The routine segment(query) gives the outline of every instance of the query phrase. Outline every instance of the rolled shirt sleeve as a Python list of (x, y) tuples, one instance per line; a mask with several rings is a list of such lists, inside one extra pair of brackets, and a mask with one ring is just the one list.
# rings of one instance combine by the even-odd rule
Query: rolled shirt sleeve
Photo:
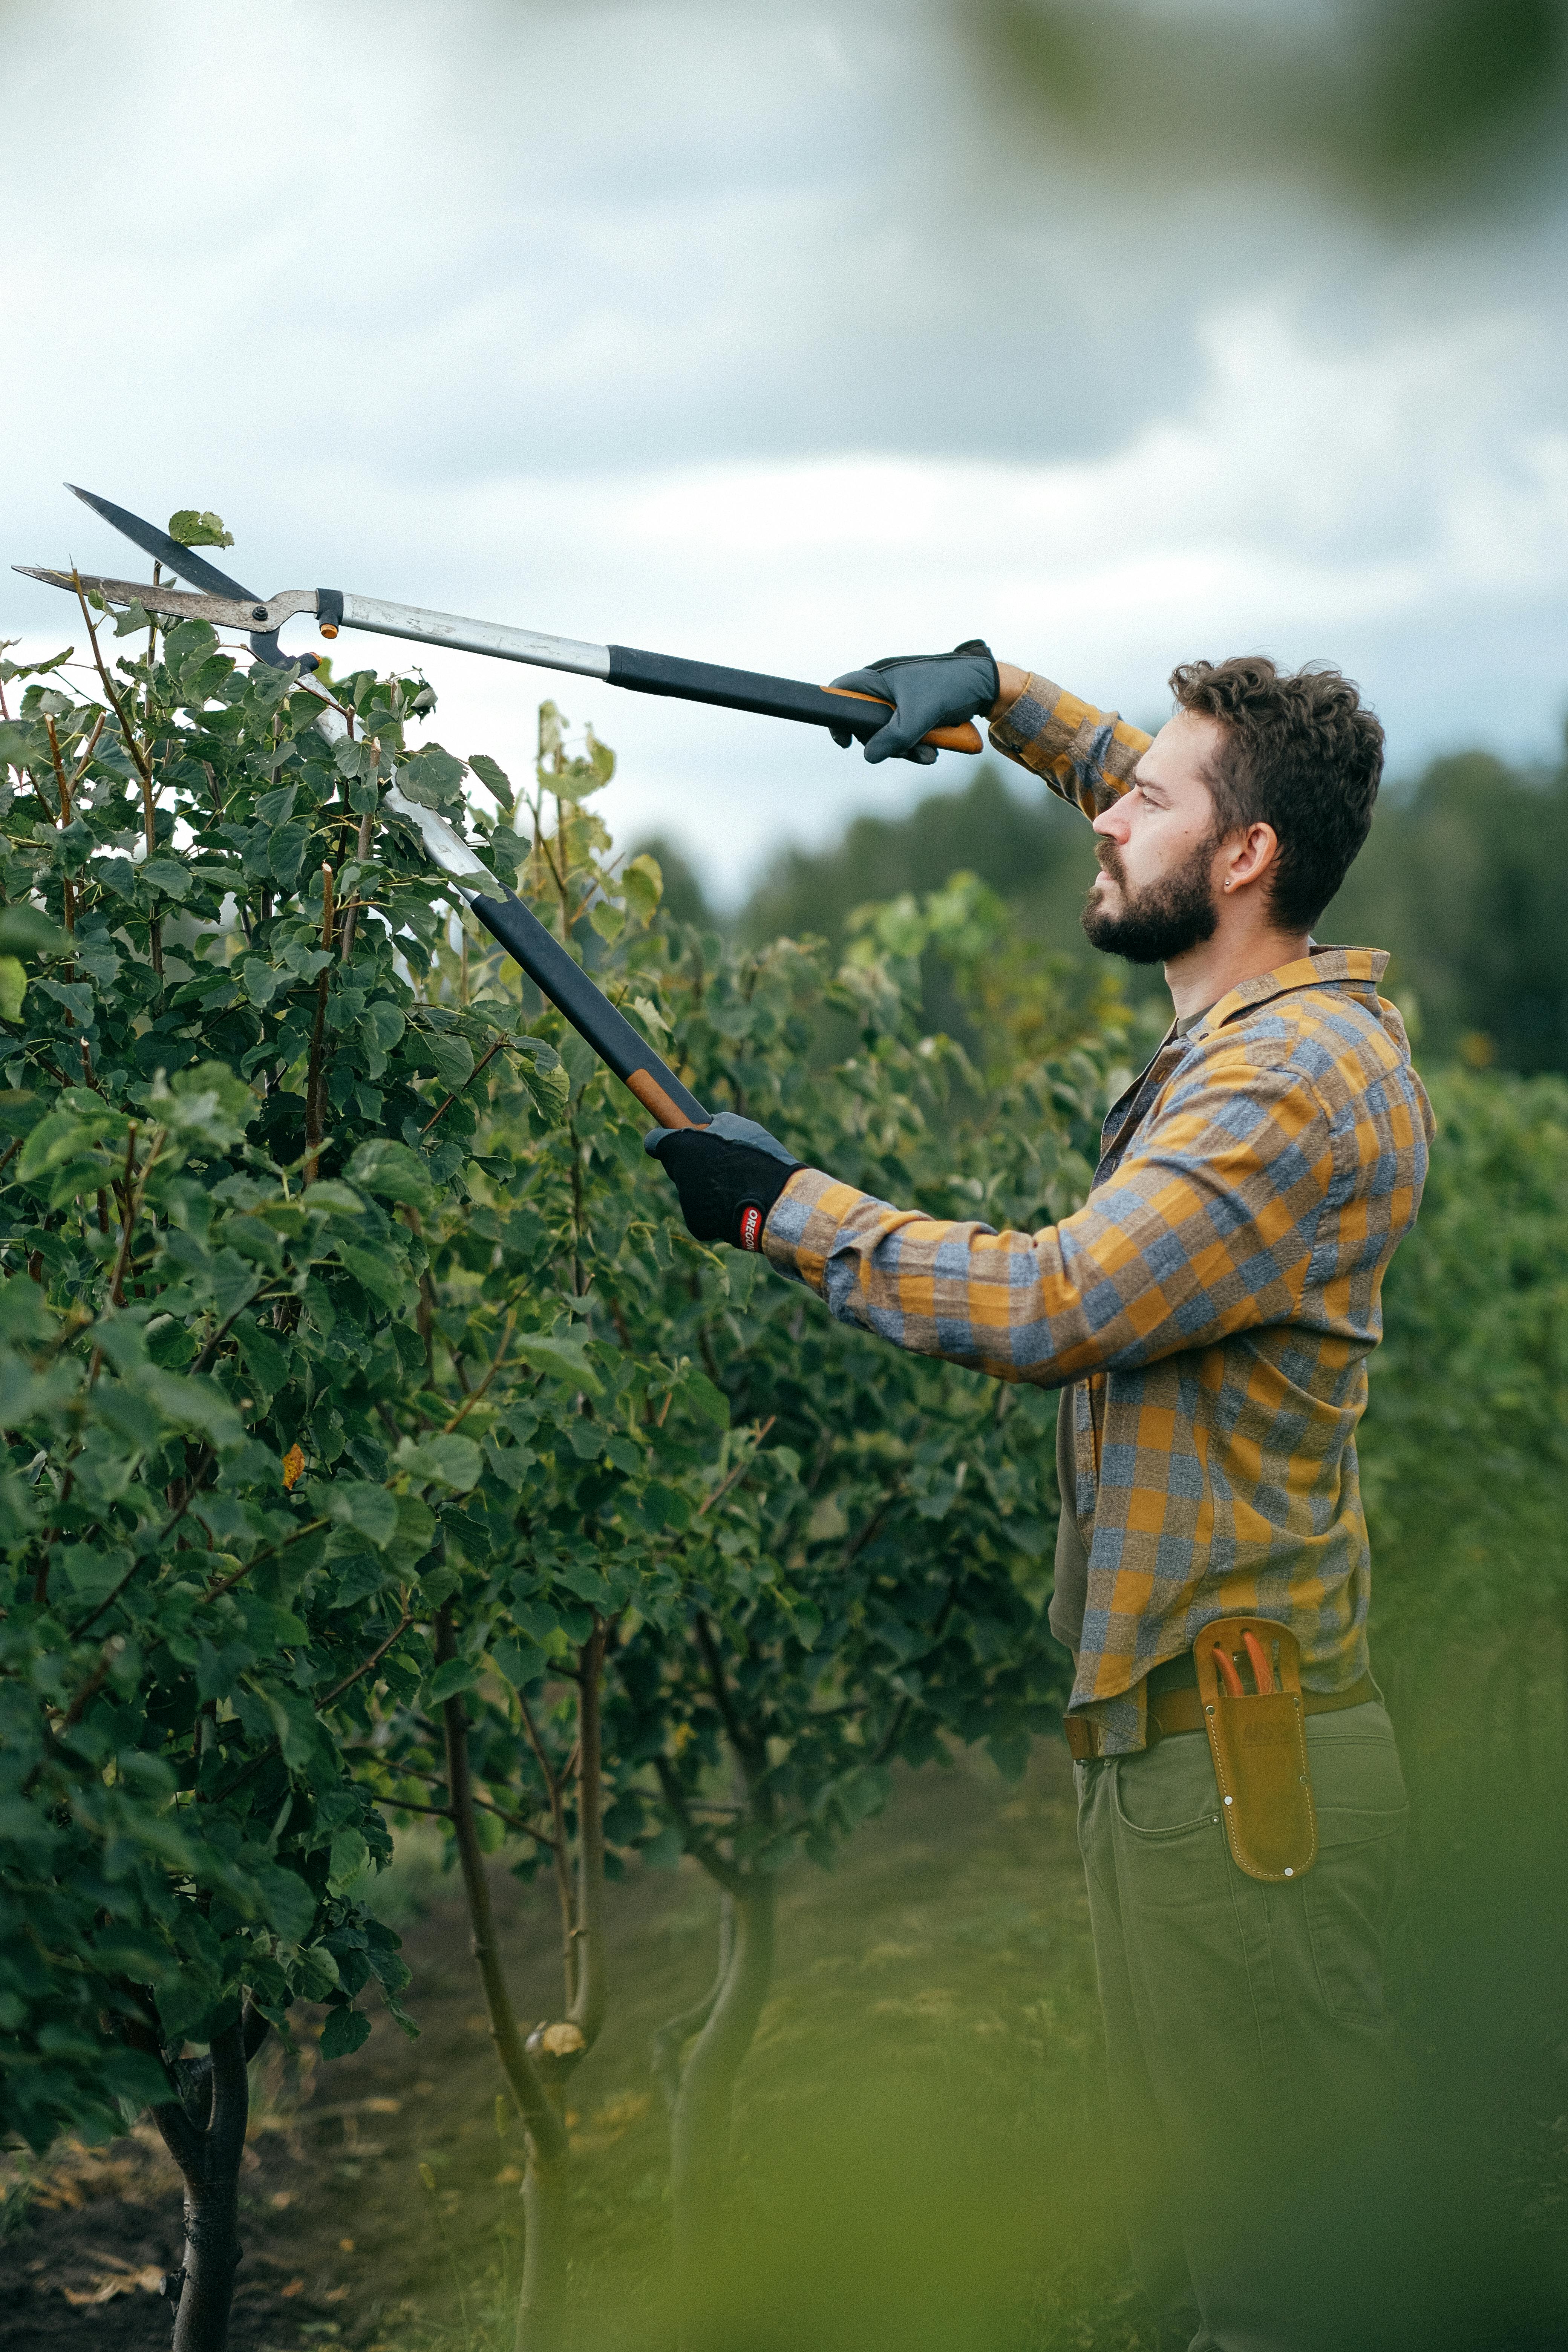
[(1320, 1213), (1335, 1172), (1331, 1123), (1311, 1084), (1294, 1070), (1259, 1068), (1252, 1053), (1213, 1053), (1185, 1084), (1179, 1081), (1152, 1130), (1080, 1211), (1033, 1234), (897, 1209), (811, 1168), (796, 1172), (773, 1209), (763, 1240), (770, 1262), (818, 1292), (835, 1316), (919, 1353), (939, 1356), (1002, 1379), (1053, 1387), (1100, 1369), (1131, 1369), (1300, 1312)]
[(1037, 674), (1030, 673), (1022, 692), (988, 730), (991, 745), (1005, 756), (1042, 777), (1051, 790), (1092, 820), (1130, 787), (1135, 767), (1153, 739), (1113, 712), (1100, 710)]

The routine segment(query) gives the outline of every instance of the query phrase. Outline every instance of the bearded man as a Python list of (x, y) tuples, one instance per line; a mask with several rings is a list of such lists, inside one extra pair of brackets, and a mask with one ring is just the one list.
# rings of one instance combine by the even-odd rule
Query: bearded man
[(1389, 2097), (1383, 1950), (1407, 1804), (1394, 1734), (1368, 1666), (1369, 1552), (1355, 1453), (1387, 1262), (1417, 1213), (1433, 1121), (1397, 1011), (1376, 993), (1386, 955), (1315, 943), (1310, 934), (1367, 835), (1383, 761), (1383, 730), (1351, 682), (1329, 667), (1285, 674), (1262, 656), (1184, 664), (1171, 677), (1176, 712), (1154, 739), (973, 642), (944, 656), (889, 658), (835, 681), (896, 705), (866, 757), (916, 754), (928, 730), (985, 714), (994, 748), (1037, 773), (1093, 822), (1100, 869), (1081, 919), (1096, 947), (1165, 969), (1175, 1018), (1150, 1065), (1109, 1112), (1089, 1199), (1059, 1224), (1034, 1234), (934, 1219), (860, 1194), (739, 1117), (649, 1136), (696, 1237), (758, 1249), (848, 1323), (995, 1377), (1060, 1389), (1057, 1460), (1062, 1506), (1049, 1622), (1075, 1666), (1067, 1717), (1107, 2041), (1113, 2161), (1136, 2268), (1171, 2341), (1247, 2352), (1388, 2340), (1371, 2315), (1367, 2168)]

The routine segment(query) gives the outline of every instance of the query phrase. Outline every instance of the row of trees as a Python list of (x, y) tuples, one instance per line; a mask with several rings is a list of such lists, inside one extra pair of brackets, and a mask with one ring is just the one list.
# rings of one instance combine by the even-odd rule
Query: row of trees
[[(1384, 785), (1368, 843), (1317, 929), (1323, 939), (1391, 950), (1387, 985), (1404, 1007), (1423, 1063), (1568, 1075), (1568, 983), (1559, 946), (1568, 923), (1568, 761), (1544, 771), (1522, 770), (1479, 750), (1435, 761), (1418, 777)], [(737, 936), (758, 945), (784, 931), (844, 940), (851, 912), (867, 900), (939, 889), (956, 868), (971, 867), (1005, 899), (1041, 954), (1066, 951), (1061, 984), (1088, 993), (1104, 968), (1082, 942), (1076, 918), (1095, 871), (1092, 842), (1079, 817), (1040, 788), (1026, 798), (1021, 772), (985, 761), (961, 790), (931, 794), (902, 817), (860, 816), (829, 849), (781, 851), (736, 919)], [(938, 961), (927, 970), (927, 1022), (963, 1034), (963, 1011)], [(1129, 997), (1163, 1023), (1168, 1003), (1158, 968), (1129, 975)]]
[[(1121, 1028), (1110, 1005), (1083, 1017), (1017, 947), (999, 904), (972, 878), (867, 918), (843, 966), (791, 940), (744, 951), (661, 919), (656, 862), (618, 863), (591, 802), (614, 763), (592, 738), (575, 753), (547, 704), (535, 776), (521, 793), (493, 760), (469, 763), (405, 740), (430, 700), (416, 680), (363, 673), (331, 684), (335, 723), (291, 674), (238, 666), (198, 623), (157, 631), (120, 659), (84, 604), (79, 664), (5, 672), (0, 934), (0, 1386), (7, 1462), (0, 1484), (0, 2128), (40, 2148), (63, 2128), (103, 2137), (150, 2106), (185, 2179), (186, 2250), (174, 2328), (178, 2352), (222, 2345), (232, 2289), (247, 2059), (300, 1999), (326, 2005), (325, 2056), (362, 2043), (373, 1990), (411, 2032), (405, 1966), (362, 1899), (398, 1820), (434, 1813), (457, 1848), (500, 2074), (528, 2135), (521, 2345), (561, 2342), (569, 2231), (564, 2088), (608, 2013), (603, 1886), (637, 1853), (691, 1854), (722, 1891), (712, 1991), (660, 2036), (655, 2061), (669, 2098), (678, 2276), (692, 2329), (717, 2232), (731, 2090), (769, 1986), (776, 1876), (800, 1854), (824, 1864), (882, 1801), (889, 1767), (979, 1739), (1014, 1773), (1063, 1686), (1040, 1614), (1055, 1513), (1049, 1398), (871, 1349), (756, 1265), (690, 1243), (641, 1150), (637, 1108), (449, 907), (410, 833), (384, 815), (385, 784), (478, 823), (492, 857), (713, 1101), (747, 1112), (867, 1187), (943, 1212), (1042, 1223), (1075, 1203)], [(554, 1886), (564, 1956), (558, 2014), (524, 2034), (490, 1912), (486, 1860), (508, 1842), (520, 1870)], [(921, 973), (934, 954), (990, 1042), (981, 1063), (920, 1030)], [(819, 1051), (826, 1003), (847, 1050)]]

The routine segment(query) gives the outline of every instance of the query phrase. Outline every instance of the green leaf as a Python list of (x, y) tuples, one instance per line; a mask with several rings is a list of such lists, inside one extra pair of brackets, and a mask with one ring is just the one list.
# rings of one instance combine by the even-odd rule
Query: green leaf
[(165, 657), (174, 667), (184, 667), (211, 651), (217, 644), (216, 634), (207, 622), (191, 617), (168, 629), (164, 643)]
[(485, 1660), (450, 1659), (438, 1666), (427, 1681), (426, 1687), (426, 1696), (432, 1704), (437, 1704), (478, 1685), (482, 1676)]
[(300, 1204), (313, 1213), (349, 1214), (357, 1218), (363, 1215), (365, 1203), (347, 1184), (333, 1180), (321, 1179), (311, 1184)]
[(479, 1447), (474, 1442), (457, 1433), (431, 1435), (417, 1444), (405, 1438), (399, 1444), (397, 1462), (417, 1478), (437, 1481), (458, 1491), (468, 1491), (477, 1483), (483, 1464)]
[(485, 754), (469, 754), (468, 767), (491, 793), (504, 810), (510, 813), (515, 804), (515, 793), (509, 777), (492, 758)]
[(393, 1254), (383, 1254), (342, 1241), (338, 1244), (338, 1257), (372, 1297), (391, 1309), (404, 1304), (408, 1296), (408, 1285), (403, 1275), (401, 1261)]
[(605, 786), (615, 773), (616, 755), (610, 748), (597, 740), (590, 727), (586, 731), (584, 755), (567, 760), (563, 748), (564, 721), (552, 702), (541, 707), (541, 758), (535, 772), (541, 787), (545, 793), (567, 802), (579, 802)]
[(520, 1333), (513, 1339), (510, 1352), (537, 1371), (578, 1388), (595, 1398), (602, 1393), (602, 1383), (585, 1353), (584, 1343), (576, 1338), (554, 1334)]
[(303, 1999), (322, 2001), (339, 1987), (340, 1974), (335, 1956), (324, 1944), (318, 1943), (301, 1951), (288, 1971), (293, 1990)]
[(421, 1052), (434, 1063), (437, 1077), (450, 1094), (459, 1093), (473, 1075), (474, 1058), (472, 1049), (466, 1038), (456, 1034), (444, 1035), (429, 1034), (421, 1038)]
[(531, 1642), (525, 1644), (503, 1638), (493, 1643), (490, 1654), (493, 1662), (507, 1682), (517, 1689), (524, 1689), (548, 1671), (549, 1662), (545, 1651)]
[(14, 955), (0, 955), (0, 1020), (14, 1023), (19, 1020), (27, 985), (26, 971), (21, 961)]
[(397, 772), (397, 784), (404, 796), (418, 804), (437, 810), (450, 808), (458, 800), (465, 765), (439, 745), (432, 743), (424, 747), (402, 764)]
[(173, 1426), (208, 1439), (219, 1449), (239, 1442), (246, 1434), (242, 1422), (216, 1381), (206, 1378), (194, 1379), (150, 1369), (137, 1378), (136, 1387)]
[(333, 1482), (327, 1502), (331, 1517), (354, 1528), (382, 1550), (396, 1538), (399, 1524), (397, 1500), (384, 1487), (366, 1482), (339, 1479)]
[(289, 1376), (289, 1364), (283, 1350), (275, 1340), (247, 1318), (243, 1318), (235, 1326), (234, 1334), (241, 1358), (251, 1379), (263, 1391), (264, 1402), (268, 1401), (283, 1388)]
[(330, 2008), (322, 2029), (319, 2046), (322, 2059), (329, 2062), (351, 2054), (359, 2049), (371, 2035), (371, 2021), (366, 2013), (348, 2005), (335, 2005)]
[(277, 994), (290, 986), (290, 976), (259, 956), (253, 955), (245, 959), (238, 969), (238, 977), (250, 1003), (259, 1010), (264, 1010)]
[(150, 1099), (167, 1127), (228, 1147), (242, 1140), (258, 1102), (249, 1087), (223, 1062), (205, 1061), (174, 1075), (166, 1098), (155, 1087)]
[(656, 857), (645, 852), (631, 859), (624, 870), (621, 882), (628, 908), (637, 920), (645, 925), (650, 923), (664, 894), (662, 870)]
[(357, 1148), (345, 1172), (350, 1182), (380, 1196), (418, 1206), (424, 1206), (431, 1197), (431, 1181), (427, 1162), (405, 1145), (387, 1138), (374, 1138)]
[(12, 955), (61, 957), (69, 952), (70, 943), (67, 934), (42, 912), (24, 903), (0, 907), (0, 954)]
[(369, 1868), (370, 1855), (365, 1841), (359, 1831), (351, 1827), (342, 1827), (334, 1832), (331, 1842), (328, 1891), (340, 1895)]
[(561, 1058), (569, 1081), (570, 1099), (574, 1101), (603, 1066), (590, 1045), (574, 1030), (570, 1030), (563, 1041)]
[(397, 1543), (399, 1549), (416, 1557), (428, 1549), (437, 1534), (437, 1520), (427, 1506), (417, 1497), (410, 1495), (401, 1495), (396, 1497), (398, 1512)]
[(188, 869), (176, 859), (166, 855), (155, 854), (143, 860), (139, 869), (142, 880), (166, 895), (183, 899), (188, 893), (191, 878)]
[(226, 530), (220, 517), (213, 511), (192, 509), (179, 509), (169, 518), (168, 534), (184, 547), (214, 546), (226, 549), (234, 544), (233, 536)]
[(117, 1130), (123, 1134), (123, 1123), (111, 1117), (85, 1121), (68, 1110), (48, 1115), (30, 1130), (18, 1161), (18, 1177), (25, 1182), (32, 1181), (68, 1163), (74, 1164), (89, 1158), (97, 1144)]
[(730, 1405), (724, 1395), (704, 1373), (693, 1367), (689, 1367), (679, 1384), (682, 1398), (694, 1411), (722, 1431), (730, 1427)]
[(310, 1933), (316, 1913), (316, 1899), (310, 1887), (294, 1872), (275, 1864), (264, 1865), (257, 1874), (256, 1889), (266, 1920), (287, 1943), (300, 1944)]
[(384, 1054), (390, 1054), (403, 1036), (405, 1025), (405, 1016), (400, 1009), (386, 998), (374, 999), (367, 1005), (364, 1018), (378, 1047)]
[(555, 1050), (542, 1040), (525, 1038), (517, 1042), (519, 1076), (531, 1099), (548, 1127), (563, 1125), (569, 1106), (570, 1083), (566, 1070)]
[(255, 817), (258, 822), (270, 827), (286, 824), (293, 814), (298, 787), (291, 785), (259, 795), (255, 803)]

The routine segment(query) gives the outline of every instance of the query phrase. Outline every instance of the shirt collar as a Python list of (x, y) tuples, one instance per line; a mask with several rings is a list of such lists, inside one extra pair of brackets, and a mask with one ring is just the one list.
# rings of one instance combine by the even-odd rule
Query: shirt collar
[(1217, 1001), (1188, 1035), (1195, 1036), (1214, 1032), (1242, 1012), (1286, 993), (1309, 988), (1348, 983), (1374, 991), (1390, 960), (1388, 951), (1353, 948), (1314, 946), (1309, 955), (1247, 980)]

